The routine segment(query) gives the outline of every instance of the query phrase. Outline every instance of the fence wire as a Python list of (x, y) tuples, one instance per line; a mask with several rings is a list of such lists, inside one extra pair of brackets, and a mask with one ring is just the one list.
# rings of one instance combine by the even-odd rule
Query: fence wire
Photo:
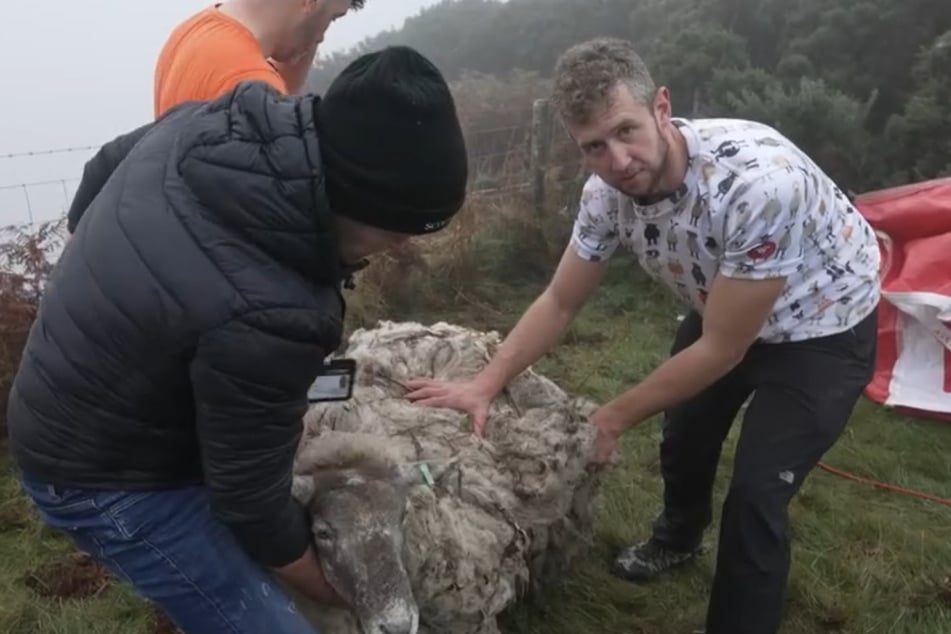
[[(522, 124), (468, 129), (464, 131), (469, 149), (470, 179), (469, 196), (478, 197), (495, 196), (531, 191), (533, 186), (533, 171), (531, 146), (532, 122)], [(30, 226), (62, 217), (68, 209), (81, 178), (76, 176), (7, 183), (0, 183), (0, 226)], [(544, 163), (544, 169), (558, 174), (577, 173), (581, 167), (577, 160), (563, 160), (566, 140), (570, 145), (570, 139), (559, 123), (552, 120), (549, 127), (546, 153), (550, 159)], [(96, 151), (102, 146), (96, 145), (78, 146), (0, 153), (0, 159), (24, 159), (43, 156), (65, 155)], [(550, 181), (554, 184), (565, 182), (566, 178), (556, 176)]]

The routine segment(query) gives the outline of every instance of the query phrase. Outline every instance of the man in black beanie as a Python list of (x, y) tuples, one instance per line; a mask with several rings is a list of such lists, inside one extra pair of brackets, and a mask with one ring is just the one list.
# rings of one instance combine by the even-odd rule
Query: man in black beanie
[[(87, 165), (69, 215), (70, 239), (48, 283), (8, 400), (9, 441), (24, 487), (46, 524), (65, 530), (74, 542), (163, 609), (185, 634), (308, 633), (312, 631), (267, 571), (316, 600), (352, 599), (324, 580), (305, 512), (291, 497), (291, 471), (311, 384), (341, 340), (344, 303), (340, 285), (363, 258), (417, 235), (443, 229), (465, 201), (467, 155), (451, 94), (437, 68), (413, 50), (397, 46), (361, 57), (343, 72), (324, 97), (284, 97), (263, 82), (243, 83), (216, 100), (178, 105), (155, 122), (109, 142)], [(404, 634), (413, 629), (415, 616), (404, 614), (380, 630)]]

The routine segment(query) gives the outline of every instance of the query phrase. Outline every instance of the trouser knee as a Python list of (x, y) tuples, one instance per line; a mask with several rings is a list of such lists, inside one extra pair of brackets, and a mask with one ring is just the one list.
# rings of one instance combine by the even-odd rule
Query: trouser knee
[(721, 522), (721, 550), (727, 559), (750, 570), (765, 573), (775, 570), (777, 566), (784, 567), (787, 556), (789, 538), (788, 521), (788, 497), (784, 492), (774, 489), (744, 485), (730, 487), (723, 508)]

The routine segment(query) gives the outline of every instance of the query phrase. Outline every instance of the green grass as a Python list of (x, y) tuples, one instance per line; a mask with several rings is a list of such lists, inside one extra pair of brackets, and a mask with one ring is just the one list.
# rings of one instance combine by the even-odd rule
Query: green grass
[[(907, 496), (880, 490), (816, 470), (790, 508), (794, 536), (792, 569), (783, 634), (847, 633), (946, 634), (951, 627), (951, 508)], [(511, 633), (681, 634), (702, 625), (713, 569), (718, 513), (707, 535), (708, 552), (697, 562), (649, 585), (634, 585), (614, 579), (605, 571), (616, 548), (646, 536), (660, 505), (662, 488), (657, 460), (658, 425), (653, 420), (632, 431), (622, 441), (622, 460), (606, 482), (605, 507), (591, 555), (538, 604), (519, 606), (504, 617), (504, 631)], [(604, 400), (646, 374), (664, 358), (676, 325), (677, 308), (660, 289), (647, 285), (631, 263), (618, 262), (602, 290), (572, 326), (561, 344), (535, 366), (570, 390)], [(0, 459), (0, 617), (0, 632), (23, 634), (147, 633), (149, 628), (147, 606), (122, 587), (113, 587), (91, 599), (57, 602), (39, 598), (21, 582), (25, 574), (70, 550), (66, 542), (36, 522), (9, 473), (9, 464)], [(894, 484), (951, 498), (951, 425), (903, 418), (863, 400), (841, 441), (824, 459), (829, 465)], [(452, 320), (483, 328), (509, 329), (541, 287), (543, 280), (520, 279), (515, 288), (499, 284), (473, 289), (439, 314), (401, 313), (388, 316), (423, 320)], [(727, 482), (738, 424), (726, 443), (717, 484), (717, 511)]]

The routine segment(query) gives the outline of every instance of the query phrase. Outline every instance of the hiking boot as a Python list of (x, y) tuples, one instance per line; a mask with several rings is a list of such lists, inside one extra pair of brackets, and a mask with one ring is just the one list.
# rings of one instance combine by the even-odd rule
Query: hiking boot
[(670, 569), (684, 564), (695, 558), (699, 552), (699, 548), (687, 551), (678, 551), (672, 550), (651, 539), (645, 542), (623, 549), (616, 558), (611, 572), (617, 576), (632, 581), (649, 581), (659, 574)]

